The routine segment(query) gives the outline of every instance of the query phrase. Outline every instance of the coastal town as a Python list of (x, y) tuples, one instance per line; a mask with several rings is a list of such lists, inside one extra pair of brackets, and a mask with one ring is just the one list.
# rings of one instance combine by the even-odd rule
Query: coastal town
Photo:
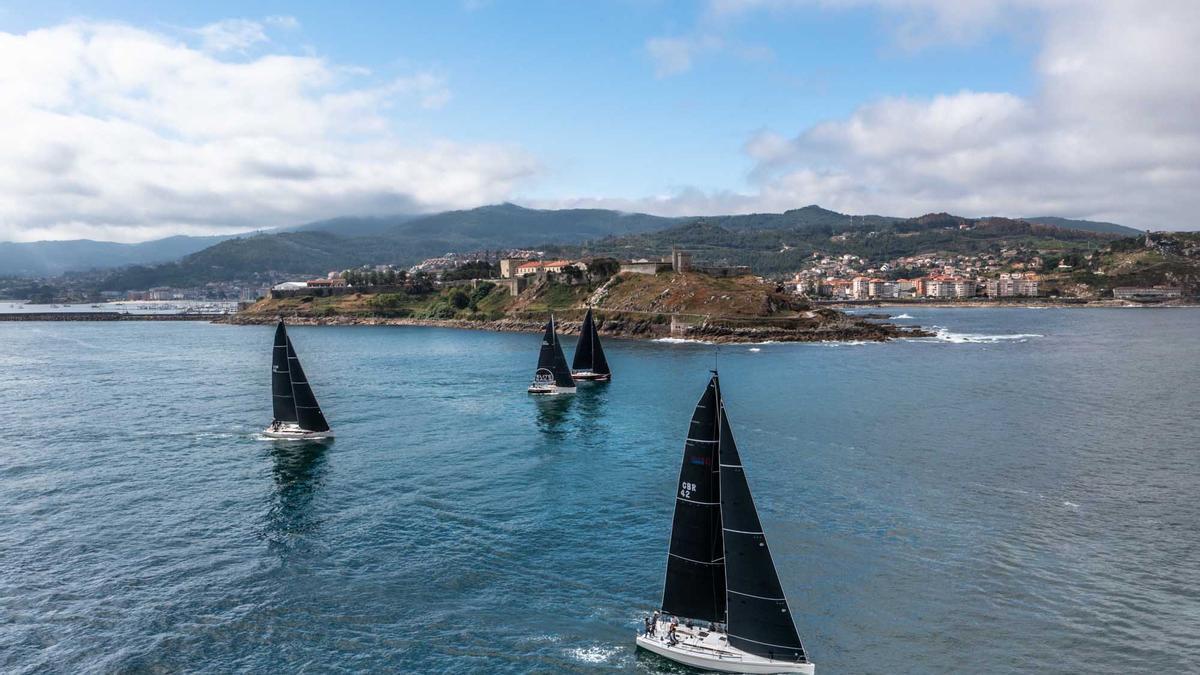
[[(1041, 257), (1034, 255), (1027, 262), (1006, 260), (1004, 255), (904, 257), (874, 266), (856, 256), (831, 257), (814, 254), (810, 266), (784, 279), (773, 279), (795, 295), (818, 302), (923, 301), (1060, 298), (1060, 284), (1047, 285)], [(248, 303), (275, 293), (384, 285), (412, 278), (425, 278), (435, 285), (485, 278), (506, 287), (514, 296), (524, 290), (531, 280), (551, 276), (565, 281), (586, 279), (593, 260), (547, 259), (543, 250), (523, 250), (451, 252), (409, 266), (377, 265), (349, 270), (334, 270), (319, 278), (289, 279), (270, 285), (213, 282), (203, 286), (182, 288), (160, 287), (122, 292), (102, 291), (103, 300), (150, 301), (191, 300), (235, 300)], [(652, 274), (668, 270), (695, 270), (718, 276), (750, 275), (754, 272), (747, 266), (696, 265), (691, 252), (675, 251), (659, 259), (639, 258), (616, 262), (621, 272)], [(1180, 299), (1184, 290), (1177, 285), (1115, 287), (1112, 292), (1112, 299), (1146, 302)], [(1071, 265), (1059, 262), (1050, 272), (1051, 277), (1070, 271)], [(479, 273), (465, 278), (460, 270), (469, 270)]]
[[(999, 252), (973, 255), (936, 255), (900, 257), (877, 265), (855, 255), (832, 256), (814, 253), (809, 264), (789, 277), (763, 280), (775, 282), (793, 294), (810, 301), (836, 303), (902, 301), (977, 301), (1071, 297), (1063, 291), (1063, 278), (1073, 270), (1072, 258), (1053, 258), (1035, 251), (1006, 249)], [(404, 269), (384, 264), (361, 270), (331, 271), (323, 278), (283, 282), (270, 289), (276, 292), (369, 285), (417, 277), (429, 278), (433, 283), (453, 283), (474, 278), (458, 273), (463, 270), (483, 271), (479, 279), (488, 279), (507, 288), (512, 295), (519, 294), (534, 280), (552, 277), (567, 283), (586, 281), (597, 259), (548, 259), (544, 251), (523, 249), (500, 251), (475, 251), (463, 254), (451, 253), (428, 259)], [(669, 256), (623, 260), (603, 259), (607, 265), (618, 265), (620, 273), (655, 274), (667, 271), (695, 271), (718, 277), (754, 274), (750, 267), (697, 263), (693, 252), (674, 248)], [(1110, 297), (1117, 301), (1156, 302), (1180, 299), (1185, 291), (1179, 286), (1160, 284), (1144, 286), (1114, 286)], [(349, 283), (357, 277), (361, 283)]]
[[(122, 283), (114, 289), (110, 276), (97, 272), (28, 280), (13, 279), (9, 288), (0, 287), (0, 295), (34, 304), (115, 302), (222, 301), (250, 304), (261, 298), (281, 294), (360, 292), (396, 286), (439, 288), (488, 281), (517, 296), (533, 283), (549, 278), (560, 284), (591, 284), (616, 273), (655, 274), (669, 270), (701, 272), (714, 277), (754, 276), (812, 304), (1048, 302), (1153, 303), (1183, 301), (1196, 295), (1198, 285), (1193, 270), (1200, 257), (1200, 241), (1172, 233), (1147, 234), (1106, 244), (1089, 241), (1087, 249), (1041, 248), (1016, 243), (973, 252), (933, 252), (887, 257), (815, 250), (781, 272), (765, 273), (750, 266), (723, 263), (724, 256), (701, 247), (672, 246), (668, 255), (616, 257), (590, 254), (585, 248), (506, 248), (451, 251), (411, 263), (404, 261), (325, 270), (318, 275), (301, 275), (268, 268), (190, 286), (160, 285), (133, 289)], [(1163, 261), (1184, 260), (1185, 267), (1174, 273)], [(1154, 274), (1139, 274), (1143, 267)]]

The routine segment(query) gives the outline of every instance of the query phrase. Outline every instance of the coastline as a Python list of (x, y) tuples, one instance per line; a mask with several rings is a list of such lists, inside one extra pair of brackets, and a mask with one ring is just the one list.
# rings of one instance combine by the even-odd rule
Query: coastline
[(1200, 304), (1184, 301), (1148, 302), (1142, 303), (1107, 299), (1095, 300), (1068, 300), (1030, 299), (1029, 301), (1017, 302), (982, 300), (940, 301), (927, 302), (899, 301), (866, 301), (821, 303), (816, 306), (845, 310), (865, 308), (912, 309), (929, 308), (986, 308), (1009, 309), (1094, 309), (1131, 308), (1200, 308)]
[[(734, 327), (715, 323), (681, 326), (644, 319), (634, 319), (618, 316), (599, 321), (598, 332), (607, 337), (644, 340), (673, 339), (717, 343), (813, 342), (884, 342), (896, 339), (934, 336), (930, 332), (919, 327), (905, 327), (847, 316), (843, 319), (803, 329), (792, 327), (760, 324)], [(213, 322), (234, 325), (272, 325), (282, 317), (288, 325), (313, 326), (412, 326), (450, 328), (499, 332), (541, 333), (544, 329), (544, 321), (508, 317), (494, 320), (431, 319), (336, 315), (319, 317), (291, 314), (284, 316), (242, 313), (218, 319)], [(578, 336), (582, 322), (575, 320), (559, 320), (559, 334)]]

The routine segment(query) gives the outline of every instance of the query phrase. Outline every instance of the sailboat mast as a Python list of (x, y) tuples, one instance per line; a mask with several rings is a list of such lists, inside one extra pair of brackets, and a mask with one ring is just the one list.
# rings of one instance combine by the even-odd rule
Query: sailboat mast
[(720, 508), (723, 550), (725, 557), (726, 627), (729, 644), (744, 651), (771, 659), (805, 662), (806, 656), (781, 585), (750, 490), (718, 387), (717, 396), (717, 417), (719, 428), (717, 448), (720, 472)]
[(274, 339), (272, 353), (272, 403), (274, 420), (281, 422), (297, 422), (297, 413), (291, 381), (288, 353), (288, 339), (284, 323), (281, 319), (277, 325)]
[(662, 610), (669, 614), (712, 622), (724, 621), (726, 604), (724, 558), (720, 512), (720, 488), (718, 458), (717, 382), (712, 378), (697, 404), (688, 429), (677, 487), (662, 603)]

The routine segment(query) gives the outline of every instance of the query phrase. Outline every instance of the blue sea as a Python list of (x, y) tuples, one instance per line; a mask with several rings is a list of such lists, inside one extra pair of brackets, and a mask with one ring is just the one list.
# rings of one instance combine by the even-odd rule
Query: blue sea
[(771, 344), (734, 346), (607, 340), (614, 382), (581, 386), (577, 395), (540, 399), (526, 395), (540, 336), (411, 327), (296, 327), (290, 333), (337, 438), (325, 445), (268, 442), (257, 435), (270, 420), (270, 328), (170, 322), (0, 323), (0, 672), (86, 672), (690, 672), (633, 648), (634, 629), (660, 599), (674, 490), (688, 419), (715, 362), (744, 463), (800, 634), (820, 673), (1197, 672), (1200, 658), (1200, 309), (908, 309), (899, 323), (938, 327), (939, 337), (882, 344)]

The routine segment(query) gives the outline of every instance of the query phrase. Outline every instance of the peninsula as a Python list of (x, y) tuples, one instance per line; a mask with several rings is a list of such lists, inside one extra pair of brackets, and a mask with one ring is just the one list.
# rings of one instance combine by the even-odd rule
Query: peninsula
[(577, 334), (586, 307), (594, 307), (601, 335), (641, 339), (672, 338), (723, 343), (781, 341), (806, 342), (831, 341), (876, 341), (929, 335), (923, 331), (848, 315), (831, 308), (816, 308), (780, 286), (747, 274), (716, 276), (699, 271), (676, 271), (669, 268), (649, 273), (622, 271), (603, 260), (592, 262), (587, 271), (536, 274), (519, 284), (515, 279), (476, 279), (437, 284), (420, 275), (387, 285), (359, 285), (277, 291), (221, 321), (237, 324), (268, 324), (283, 316), (289, 323), (317, 325), (423, 325), (503, 331), (537, 332), (553, 311), (562, 333)]

